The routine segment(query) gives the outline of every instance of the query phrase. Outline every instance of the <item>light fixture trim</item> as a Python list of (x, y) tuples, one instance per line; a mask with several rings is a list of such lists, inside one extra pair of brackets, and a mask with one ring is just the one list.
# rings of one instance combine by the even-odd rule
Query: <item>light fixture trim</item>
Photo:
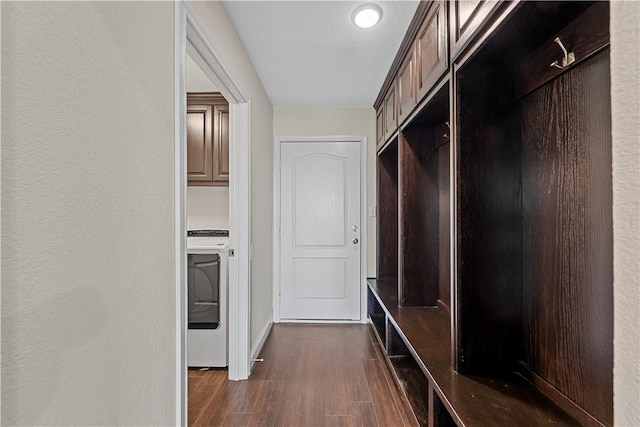
[(382, 10), (377, 4), (371, 3), (359, 5), (353, 12), (352, 15), (352, 21), (357, 27), (365, 29), (370, 28), (374, 26), (381, 20), (382, 16)]

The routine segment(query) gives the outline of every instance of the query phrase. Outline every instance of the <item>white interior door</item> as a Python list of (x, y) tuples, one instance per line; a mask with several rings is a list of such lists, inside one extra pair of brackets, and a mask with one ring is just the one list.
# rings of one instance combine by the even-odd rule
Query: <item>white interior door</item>
[(280, 319), (356, 320), (360, 318), (360, 239), (360, 203), (360, 144), (356, 142), (288, 142), (281, 145), (281, 179), (280, 254), (281, 264)]

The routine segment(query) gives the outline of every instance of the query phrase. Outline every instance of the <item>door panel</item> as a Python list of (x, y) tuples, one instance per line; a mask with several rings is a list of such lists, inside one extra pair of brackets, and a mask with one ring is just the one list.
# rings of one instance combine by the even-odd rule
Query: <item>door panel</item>
[(285, 319), (320, 319), (329, 320), (360, 319), (360, 148), (358, 142), (294, 142), (281, 144), (281, 277), (280, 318)]
[(329, 246), (344, 246), (345, 230), (345, 190), (344, 185), (345, 165), (344, 159), (323, 154), (296, 159), (293, 164), (294, 170), (292, 176), (296, 178), (292, 184), (295, 213), (293, 217), (295, 234), (294, 239), (296, 247)]
[(212, 127), (212, 110), (211, 106), (201, 105), (189, 105), (187, 112), (187, 173), (189, 181), (211, 181), (213, 172), (212, 169), (212, 147), (211, 143)]
[[(300, 298), (345, 298), (346, 292), (347, 276), (346, 278), (347, 258), (321, 259), (302, 259), (298, 258), (293, 260), (293, 279), (295, 297)], [(323, 286), (319, 287), (311, 286), (314, 284), (317, 277), (323, 277)]]

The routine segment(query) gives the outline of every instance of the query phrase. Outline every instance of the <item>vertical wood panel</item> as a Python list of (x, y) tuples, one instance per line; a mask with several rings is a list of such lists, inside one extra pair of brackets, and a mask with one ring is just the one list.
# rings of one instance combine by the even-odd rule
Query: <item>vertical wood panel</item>
[(378, 270), (377, 275), (378, 279), (397, 280), (398, 276), (398, 168), (397, 145), (389, 147), (378, 156), (377, 179), (377, 193), (378, 207), (377, 236)]
[[(450, 194), (450, 145), (448, 142), (438, 147), (438, 235), (438, 277), (439, 285), (438, 300), (446, 307), (445, 310), (449, 310), (451, 305), (450, 290)], [(435, 132), (442, 131), (442, 128), (438, 128)]]
[(602, 422), (612, 424), (612, 336), (612, 246), (611, 137), (608, 51), (567, 72), (523, 99), (523, 221), (524, 333), (526, 337), (524, 362), (536, 373)]
[(456, 304), (457, 342), (457, 368), (464, 373), (486, 374), (490, 372), (508, 372), (514, 369), (521, 352), (521, 280), (521, 160), (517, 109), (510, 103), (511, 95), (504, 89), (510, 87), (511, 78), (502, 68), (479, 63), (470, 67), (457, 77), (458, 97), (456, 101), (459, 114), (456, 143), (457, 157), (457, 255), (458, 260)]
[(400, 305), (436, 305), (438, 295), (438, 191), (437, 156), (432, 128), (419, 128), (405, 131), (399, 136), (399, 149), (400, 167), (399, 171), (400, 205)]

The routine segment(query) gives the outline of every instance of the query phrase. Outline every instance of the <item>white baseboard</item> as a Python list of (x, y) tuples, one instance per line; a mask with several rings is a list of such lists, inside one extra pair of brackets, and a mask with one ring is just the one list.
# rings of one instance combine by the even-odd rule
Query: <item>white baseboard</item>
[(303, 319), (280, 319), (280, 323), (295, 323), (318, 324), (355, 324), (366, 323), (366, 321), (356, 320), (325, 320), (315, 319), (311, 320)]
[(251, 355), (251, 360), (250, 371), (252, 370), (258, 356), (264, 345), (273, 325), (273, 314), (271, 314), (268, 319), (260, 333), (258, 339), (253, 347), (252, 346), (250, 357)]

